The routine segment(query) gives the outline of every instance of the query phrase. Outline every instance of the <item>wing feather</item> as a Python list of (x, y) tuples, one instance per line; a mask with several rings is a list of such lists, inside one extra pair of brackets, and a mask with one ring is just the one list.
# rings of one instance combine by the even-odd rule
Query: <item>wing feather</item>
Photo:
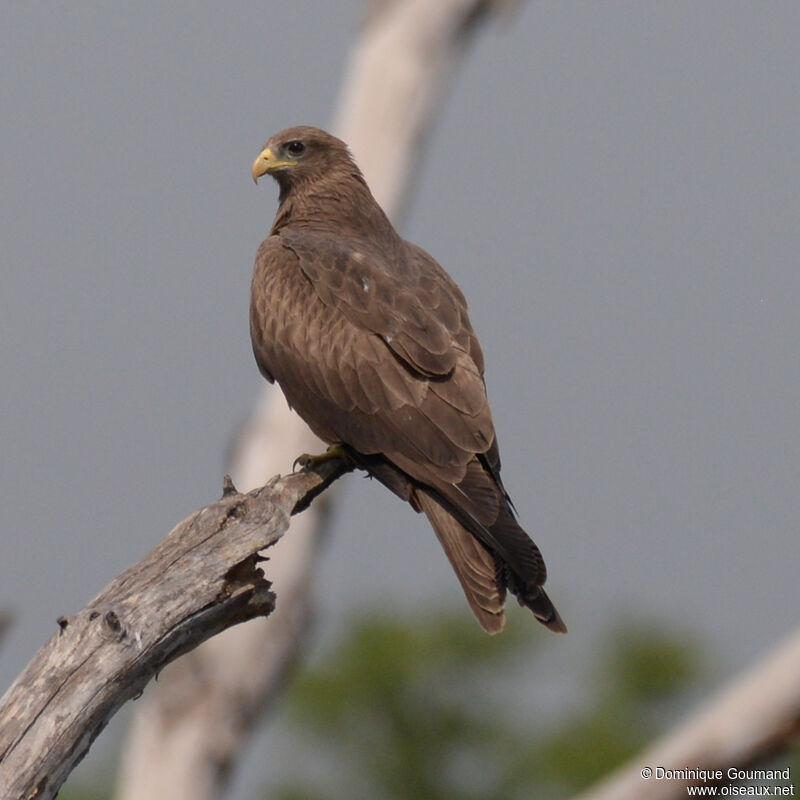
[[(350, 262), (333, 257), (334, 267), (321, 268), (322, 259), (298, 246), (293, 234), (290, 248), (283, 246), (283, 237), (271, 237), (259, 252), (255, 280), (260, 284), (252, 311), (255, 349), (260, 366), (276, 377), (291, 403), (327, 441), (344, 441), (363, 453), (398, 452), (413, 460), (455, 470), (454, 477), (459, 477), (474, 454), (488, 449), (495, 435), (481, 374), (469, 355), (450, 338), (445, 362), (436, 361), (436, 369), (448, 369), (447, 377), (431, 378), (419, 373), (425, 359), (403, 356), (408, 351), (391, 345), (401, 340), (410, 348), (424, 340), (423, 326), (429, 333), (434, 362), (448, 330), (414, 298), (409, 304), (402, 298), (384, 309), (374, 296), (366, 307), (347, 279)], [(385, 270), (369, 272), (366, 260), (356, 260), (370, 287), (383, 281)], [(413, 336), (394, 338), (385, 332), (405, 323)], [(459, 305), (454, 299), (446, 316), (450, 322), (460, 318)], [(444, 296), (441, 283), (429, 278), (438, 294)], [(438, 306), (448, 305), (440, 297)]]
[(281, 233), (280, 239), (297, 257), (299, 267), (311, 282), (320, 298), (329, 306), (337, 308), (355, 324), (382, 337), (388, 346), (417, 371), (426, 376), (441, 376), (449, 374), (455, 365), (455, 355), (452, 348), (452, 338), (445, 322), (437, 318), (434, 308), (402, 282), (392, 271), (393, 263), (407, 255), (402, 249), (388, 254), (376, 252), (374, 245), (368, 242), (351, 243), (328, 236), (293, 231)]

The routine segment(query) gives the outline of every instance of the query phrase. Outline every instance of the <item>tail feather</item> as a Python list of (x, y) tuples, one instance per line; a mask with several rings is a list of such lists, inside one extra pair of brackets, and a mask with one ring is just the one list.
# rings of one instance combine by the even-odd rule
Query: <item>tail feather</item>
[(362, 467), (418, 511), (425, 512), (458, 578), (472, 611), (483, 629), (492, 634), (502, 630), (505, 623), (504, 606), (507, 590), (515, 595), (521, 605), (530, 609), (538, 621), (554, 632), (565, 633), (567, 628), (543, 588), (546, 577), (546, 568), (539, 549), (516, 520), (508, 496), (499, 480), (499, 459), (495, 448), (481, 458), (475, 458), (468, 464), (463, 478), (455, 485), (432, 474), (416, 479), (383, 455), (365, 455), (353, 452), (354, 457)]
[(505, 585), (499, 580), (494, 558), (479, 541), (433, 498), (423, 490), (415, 493), (419, 504), (431, 523), (442, 546), (458, 578), (473, 613), (484, 630), (491, 634), (499, 633), (505, 625), (504, 605), (505, 595)]
[[(483, 519), (477, 518), (474, 507), (490, 494), (491, 476), (474, 468), (480, 466), (477, 460), (470, 465), (464, 480), (455, 487), (442, 486), (439, 493), (429, 499), (449, 523), (449, 527), (459, 529), (459, 540), (472, 540), (471, 547), (480, 551), (483, 556), (493, 559), (495, 564), (493, 584), (499, 597), (505, 598), (506, 589), (516, 596), (520, 605), (529, 608), (537, 619), (550, 630), (559, 633), (566, 633), (567, 627), (543, 588), (546, 577), (546, 568), (539, 549), (517, 522), (508, 503), (504, 502), (504, 492), (498, 488), (492, 502), (482, 504)], [(435, 521), (427, 505), (423, 505), (457, 573), (474, 612), (478, 616), (463, 577), (464, 566), (459, 567), (451, 554)], [(417, 490), (417, 498), (428, 497), (427, 493)], [(468, 502), (458, 505), (459, 496), (468, 498)]]

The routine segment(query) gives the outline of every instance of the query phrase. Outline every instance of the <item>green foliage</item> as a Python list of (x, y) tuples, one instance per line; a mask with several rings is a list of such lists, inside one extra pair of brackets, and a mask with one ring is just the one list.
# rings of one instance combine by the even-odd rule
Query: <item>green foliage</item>
[[(474, 625), (465, 625), (460, 617), (441, 617), (418, 623), (376, 618), (361, 620), (321, 667), (302, 675), (291, 691), (291, 702), (297, 724), (337, 750), (339, 758), (354, 765), (358, 775), (366, 776), (381, 796), (397, 798), (452, 798), (454, 770), (447, 767), (451, 758), (472, 749), (478, 757), (487, 742), (497, 742), (502, 735), (493, 716), (481, 713), (481, 681), (523, 646), (518, 633), (492, 639), (493, 646), (488, 648), (486, 635)], [(288, 789), (281, 794), (282, 799), (332, 797), (329, 793), (316, 795), (308, 790)], [(459, 793), (463, 798), (483, 797), (464, 786)]]
[(696, 682), (704, 670), (696, 648), (687, 637), (660, 625), (645, 626), (631, 621), (620, 625), (609, 633), (599, 656), (586, 674), (591, 703), (581, 714), (554, 725), (540, 741), (530, 757), (531, 779), (545, 779), (570, 791), (576, 791), (592, 783), (629, 758), (664, 727), (662, 720)]
[[(682, 635), (666, 632), (661, 624), (644, 628), (630, 624), (611, 631), (598, 659), (583, 666), (579, 691), (589, 699), (581, 709), (554, 719), (537, 710), (520, 677), (519, 668), (534, 674), (538, 647), (548, 635), (532, 625), (510, 625), (500, 637), (487, 637), (464, 613), (407, 620), (377, 616), (360, 620), (319, 665), (302, 675), (290, 692), (291, 719), (305, 738), (320, 747), (323, 755), (337, 765), (343, 788), (328, 780), (324, 787), (286, 786), (275, 796), (283, 800), (335, 800), (360, 796), (384, 800), (505, 800), (562, 797), (593, 782), (634, 753), (663, 726), (663, 715), (680, 699), (702, 671), (696, 648)], [(530, 714), (509, 713), (517, 701), (531, 705)], [(526, 719), (523, 727), (511, 720)]]

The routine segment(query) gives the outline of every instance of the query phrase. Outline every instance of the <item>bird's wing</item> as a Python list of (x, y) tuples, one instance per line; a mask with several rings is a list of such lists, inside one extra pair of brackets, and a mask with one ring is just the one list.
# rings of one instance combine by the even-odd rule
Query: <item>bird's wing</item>
[(324, 302), (338, 309), (355, 324), (382, 337), (389, 348), (413, 370), (424, 377), (441, 378), (450, 374), (456, 365), (458, 348), (470, 354), (479, 375), (483, 370), (483, 360), (467, 315), (466, 301), (457, 286), (426, 252), (400, 239), (387, 244), (382, 251), (369, 241), (356, 241), (298, 231), (281, 231), (280, 240), (297, 255), (300, 267)]
[(328, 441), (343, 441), (362, 453), (401, 454), (410, 463), (441, 469), (448, 479), (459, 480), (473, 455), (492, 449), (494, 431), (482, 376), (469, 349), (473, 334), (464, 308), (434, 274), (418, 295), (382, 265), (377, 257), (344, 246), (338, 240), (283, 233), (268, 238), (259, 251), (254, 278), (251, 325), (255, 355), (262, 372), (277, 379), (290, 402), (318, 434)]

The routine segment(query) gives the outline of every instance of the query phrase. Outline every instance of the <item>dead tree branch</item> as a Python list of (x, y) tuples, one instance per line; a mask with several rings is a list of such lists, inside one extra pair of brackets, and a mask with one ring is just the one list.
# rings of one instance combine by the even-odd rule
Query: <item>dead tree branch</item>
[(686, 797), (686, 785), (703, 782), (659, 779), (655, 770), (722, 770), (726, 784), (728, 768), (745, 769), (790, 745), (800, 735), (800, 632), (796, 632), (742, 676), (734, 681), (684, 723), (600, 783), (574, 800), (669, 800)]
[(151, 552), (116, 578), (77, 615), (58, 619), (59, 629), (24, 670), (0, 702), (0, 798), (51, 799), (116, 711), (129, 699), (138, 696), (152, 677), (171, 661), (221, 631), (246, 620), (272, 613), (276, 599), (259, 565), (259, 552), (277, 542), (288, 528), (290, 515), (349, 468), (335, 459), (310, 470), (280, 478), (248, 494), (239, 494), (228, 480), (222, 498), (188, 517), (171, 531)]

